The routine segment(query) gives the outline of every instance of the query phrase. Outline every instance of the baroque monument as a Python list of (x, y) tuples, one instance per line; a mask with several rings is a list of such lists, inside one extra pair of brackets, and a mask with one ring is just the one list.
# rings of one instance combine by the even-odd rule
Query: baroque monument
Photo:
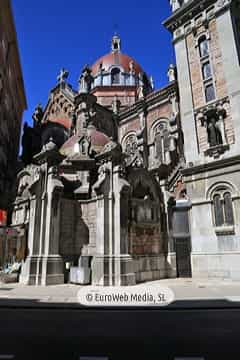
[(174, 277), (210, 277), (240, 279), (240, 61), (240, 17), (238, 0), (171, 0), (172, 14), (163, 24), (172, 33), (176, 56), (176, 66), (170, 65), (168, 71), (169, 82), (162, 89), (154, 90), (153, 81), (133, 58), (122, 53), (120, 36), (113, 35), (110, 53), (97, 60), (93, 66), (85, 65), (79, 79), (79, 89), (75, 90), (68, 82), (68, 70), (62, 69), (57, 79), (58, 84), (52, 89), (46, 106), (38, 105), (33, 115), (34, 123), (32, 129), (26, 125), (22, 142), (23, 148), (22, 159), (25, 166), (18, 174), (18, 189), (12, 217), (12, 226), (18, 229), (17, 252), (22, 264), (20, 283), (43, 285), (64, 283), (69, 266), (72, 276), (77, 276), (78, 269), (94, 285), (131, 285), (143, 281)]

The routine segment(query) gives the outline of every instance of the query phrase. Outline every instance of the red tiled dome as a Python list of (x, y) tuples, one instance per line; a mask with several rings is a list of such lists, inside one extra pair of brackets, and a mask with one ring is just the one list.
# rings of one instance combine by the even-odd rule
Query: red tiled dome
[[(91, 144), (91, 148), (97, 153), (101, 152), (105, 145), (111, 141), (109, 137), (103, 133), (99, 131), (94, 128), (89, 128), (87, 132), (89, 133), (87, 135)], [(82, 137), (82, 135), (75, 135), (71, 137), (61, 146), (60, 152), (61, 154), (67, 156), (74, 153), (75, 144), (79, 142)]]
[(92, 132), (91, 130), (90, 136), (89, 134), (91, 145), (93, 146), (97, 146), (104, 147), (110, 140), (110, 138), (108, 136), (101, 132), (95, 129)]
[(102, 68), (106, 71), (108, 71), (110, 67), (114, 66), (115, 65), (121, 66), (126, 72), (129, 72), (129, 65), (132, 61), (133, 63), (136, 74), (138, 74), (143, 71), (142, 70), (141, 66), (132, 58), (130, 56), (117, 52), (113, 53), (109, 53), (97, 60), (93, 66), (92, 67), (92, 72), (93, 76), (95, 76), (99, 70), (100, 64), (102, 64)]

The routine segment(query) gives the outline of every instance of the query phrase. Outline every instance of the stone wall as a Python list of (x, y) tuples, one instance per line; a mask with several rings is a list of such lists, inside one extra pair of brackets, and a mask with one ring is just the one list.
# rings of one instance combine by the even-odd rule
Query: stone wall
[(61, 215), (60, 226), (60, 255), (69, 260), (77, 261), (81, 253), (82, 246), (89, 243), (89, 230), (87, 225), (84, 220), (83, 216), (83, 212), (81, 206), (76, 200), (61, 199)]
[[(82, 219), (88, 228), (89, 232), (89, 240), (88, 245), (89, 243), (88, 249), (90, 255), (91, 253), (91, 255), (95, 252), (96, 240), (96, 226), (97, 222), (96, 205), (96, 200), (94, 199), (89, 201), (81, 202), (82, 214)], [(79, 230), (81, 230), (80, 227)]]
[[(215, 168), (213, 166), (206, 171), (194, 172), (194, 175), (190, 175), (184, 176), (188, 195), (192, 200), (192, 208), (190, 212), (190, 220), (191, 236), (192, 252), (191, 256), (192, 260), (192, 273), (193, 277), (214, 277), (223, 278), (240, 279), (240, 267), (239, 263), (240, 245), (240, 195), (239, 191), (240, 187), (239, 175), (240, 171), (239, 164), (239, 160), (236, 159), (232, 164), (227, 164), (220, 160)], [(234, 223), (234, 227), (223, 226), (219, 229), (215, 227), (213, 211), (213, 200), (214, 188), (225, 187), (231, 194), (233, 203)], [(218, 166), (222, 163), (222, 167)]]

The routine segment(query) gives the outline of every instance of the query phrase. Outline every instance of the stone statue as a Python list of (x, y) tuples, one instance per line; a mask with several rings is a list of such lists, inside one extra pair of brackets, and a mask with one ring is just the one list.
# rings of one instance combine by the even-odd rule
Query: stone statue
[(112, 104), (112, 110), (114, 114), (118, 114), (120, 110), (121, 104), (120, 100), (118, 100), (118, 98), (115, 94)]
[(129, 70), (131, 74), (135, 74), (135, 66), (133, 61), (130, 61), (129, 66)]
[(223, 143), (222, 138), (221, 131), (215, 118), (213, 117), (211, 117), (208, 122), (207, 125), (208, 140), (210, 147), (220, 145)]
[(79, 80), (80, 86), (79, 92), (82, 93), (86, 93), (90, 92), (93, 79), (91, 74), (91, 70), (89, 66), (87, 65), (86, 64), (82, 71), (82, 73)]
[(168, 75), (169, 82), (177, 81), (176, 80), (176, 70), (174, 65), (172, 64), (170, 64), (167, 75)]
[(137, 92), (137, 96), (139, 100), (144, 98), (144, 90), (143, 85), (140, 85), (138, 88)]

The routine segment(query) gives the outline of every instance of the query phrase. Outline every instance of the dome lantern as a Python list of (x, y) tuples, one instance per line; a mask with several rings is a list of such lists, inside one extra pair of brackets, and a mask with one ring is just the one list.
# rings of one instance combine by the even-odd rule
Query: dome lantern
[[(121, 108), (132, 105), (138, 99), (138, 89), (140, 85), (140, 79), (143, 78), (149, 79), (139, 64), (131, 57), (121, 52), (121, 39), (116, 33), (112, 38), (111, 47), (111, 51), (97, 60), (91, 68), (92, 72), (91, 73), (93, 79), (91, 93), (97, 97), (100, 104), (109, 108), (112, 109), (114, 98), (117, 97), (121, 104)], [(149, 86), (144, 90), (146, 94), (151, 90)]]
[(112, 39), (112, 53), (120, 53), (121, 49), (121, 40), (119, 36), (118, 35), (114, 35)]

